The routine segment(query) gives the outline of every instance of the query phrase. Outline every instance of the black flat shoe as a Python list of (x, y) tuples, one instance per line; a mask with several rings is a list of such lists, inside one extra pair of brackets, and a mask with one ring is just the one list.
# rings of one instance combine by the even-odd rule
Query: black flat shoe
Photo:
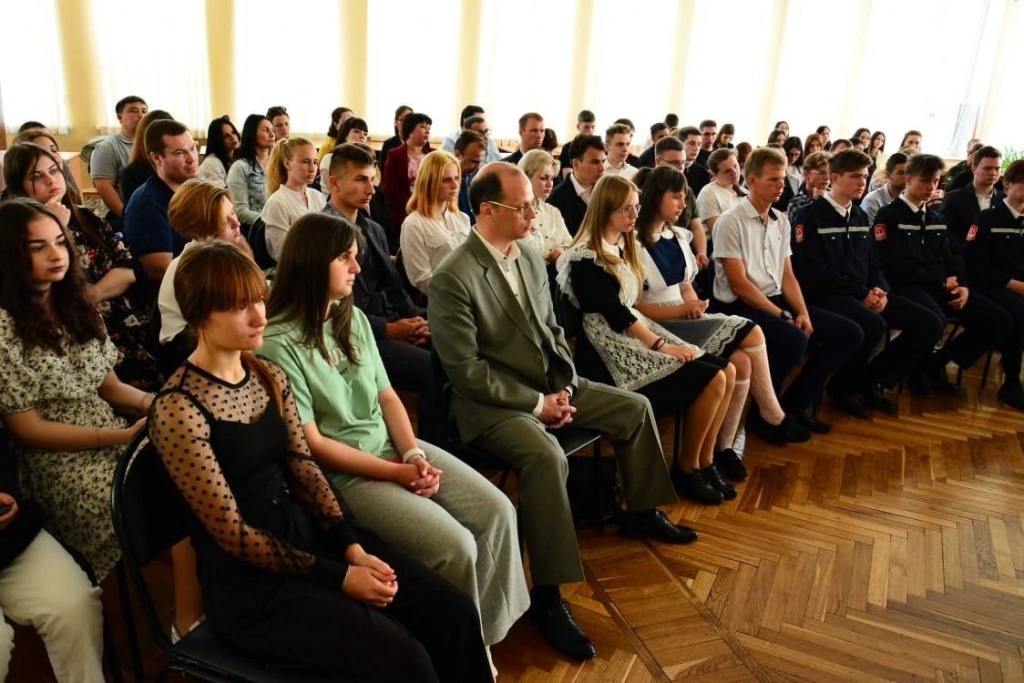
[(946, 370), (945, 365), (933, 367), (929, 372), (928, 379), (932, 385), (933, 393), (950, 396), (958, 396), (962, 393), (960, 387), (949, 381)]
[(926, 377), (922, 375), (919, 375), (908, 378), (907, 385), (911, 393), (916, 396), (924, 398), (931, 398), (935, 396), (935, 392), (930, 380)]
[(636, 513), (630, 512), (621, 513), (619, 525), (619, 533), (622, 537), (637, 539), (651, 539), (672, 544), (684, 544), (694, 542), (698, 537), (697, 532), (687, 527), (673, 524), (661, 510), (655, 509)]
[(706, 481), (699, 469), (687, 472), (676, 466), (671, 472), (672, 480), (678, 493), (685, 498), (704, 505), (721, 505), (724, 499), (723, 495)]
[(811, 408), (805, 408), (790, 414), (796, 422), (810, 432), (817, 434), (826, 434), (832, 431), (832, 425), (817, 419), (813, 413)]
[(543, 638), (558, 652), (573, 659), (583, 661), (596, 657), (596, 649), (588, 637), (575, 622), (569, 607), (565, 601), (560, 600), (535, 602), (529, 606), (528, 614), (537, 626)]
[(729, 448), (717, 452), (714, 455), (713, 461), (720, 474), (731, 481), (742, 482), (747, 479), (748, 473), (743, 461), (733, 449)]
[(737, 496), (737, 490), (731, 485), (725, 482), (714, 464), (705, 468), (701, 468), (702, 475), (707, 483), (713, 488), (720, 492), (725, 500), (734, 500)]
[(787, 414), (779, 425), (771, 425), (758, 416), (754, 416), (748, 423), (748, 429), (768, 443), (777, 446), (784, 446), (790, 443), (800, 443), (808, 441), (811, 437), (811, 432), (797, 423), (794, 419)]

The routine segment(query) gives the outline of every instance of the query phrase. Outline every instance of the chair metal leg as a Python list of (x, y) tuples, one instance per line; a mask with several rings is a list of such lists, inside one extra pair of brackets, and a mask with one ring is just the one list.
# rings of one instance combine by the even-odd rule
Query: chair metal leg
[(136, 681), (140, 683), (144, 680), (144, 671), (139, 647), (138, 636), (134, 615), (131, 604), (131, 595), (129, 590), (125, 567), (122, 560), (115, 567), (116, 578), (119, 589), (125, 628)]
[(986, 389), (987, 381), (991, 365), (993, 355), (994, 351), (991, 349), (989, 349), (986, 358), (985, 364), (983, 369), (983, 373), (981, 383), (981, 389)]

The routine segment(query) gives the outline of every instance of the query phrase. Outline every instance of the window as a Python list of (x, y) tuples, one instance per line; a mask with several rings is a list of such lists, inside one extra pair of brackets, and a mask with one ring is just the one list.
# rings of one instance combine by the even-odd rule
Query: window
[(5, 121), (13, 133), (25, 120), (36, 120), (61, 133), (67, 133), (68, 117), (62, 56), (59, 26), (56, 13), (55, 0), (40, 0), (36, 2), (5, 3), (3, 10), (5, 31), (0, 43), (0, 75)]
[(340, 35), (342, 2), (338, 0), (291, 0), (284, 4), (275, 0), (247, 0), (235, 3), (234, 44), (236, 114), (231, 116), (240, 130), (246, 117), (251, 114), (264, 114), (272, 106), (284, 106), (288, 109), (291, 133), (307, 136), (323, 135), (330, 126), (332, 109), (346, 104), (343, 98), (346, 70), (366, 68), (364, 64), (346, 65), (341, 63)]
[[(396, 107), (404, 104), (431, 117), (433, 122), (431, 137), (444, 136), (458, 127), (458, 115), (464, 103), (455, 102), (459, 89), (459, 40), (461, 24), (461, 3), (448, 0), (388, 0), (384, 2), (370, 2), (368, 10), (368, 43), (369, 63), (355, 67), (367, 69), (367, 119), (374, 131), (390, 130)], [(481, 45), (491, 36), (481, 36)], [(381, 122), (389, 122), (385, 129)]]
[(91, 0), (94, 41), (98, 55), (100, 93), (104, 107), (104, 123), (111, 132), (119, 128), (114, 108), (116, 102), (129, 94), (142, 97), (151, 109), (163, 109), (193, 129), (204, 130), (211, 119), (209, 95), (209, 68), (204, 0)]

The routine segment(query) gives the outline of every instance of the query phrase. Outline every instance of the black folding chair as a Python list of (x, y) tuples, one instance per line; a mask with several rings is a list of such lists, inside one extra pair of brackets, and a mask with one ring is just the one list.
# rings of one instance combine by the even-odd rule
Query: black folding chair
[(262, 218), (257, 218), (252, 225), (249, 233), (248, 240), (253, 251), (254, 258), (258, 266), (263, 270), (268, 270), (274, 268), (277, 264), (276, 260), (269, 253), (266, 241), (266, 225)]
[(112, 513), (115, 531), (123, 553), (123, 560), (136, 592), (151, 633), (160, 648), (170, 661), (160, 673), (158, 680), (164, 681), (169, 671), (186, 674), (202, 680), (224, 683), (241, 681), (251, 683), (325, 683), (339, 678), (307, 674), (290, 667), (261, 660), (240, 652), (216, 636), (211, 627), (204, 623), (196, 627), (175, 644), (170, 643), (142, 570), (147, 565), (187, 535), (183, 503), (143, 429), (128, 444), (115, 470), (112, 497)]

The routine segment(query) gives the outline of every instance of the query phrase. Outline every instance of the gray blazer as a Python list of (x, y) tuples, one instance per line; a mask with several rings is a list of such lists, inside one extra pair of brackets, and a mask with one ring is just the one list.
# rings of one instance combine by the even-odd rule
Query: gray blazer
[(570, 387), (575, 391), (579, 382), (563, 332), (555, 318), (544, 261), (531, 247), (524, 247), (515, 265), (521, 277), (525, 304), (530, 307), (534, 326), (514, 295), (500, 268), (475, 229), (465, 241), (435, 271), (429, 286), (428, 307), (433, 346), (453, 387), (452, 409), (462, 440), (468, 443), (497, 423), (514, 416), (533, 413), (540, 394), (552, 393)]

